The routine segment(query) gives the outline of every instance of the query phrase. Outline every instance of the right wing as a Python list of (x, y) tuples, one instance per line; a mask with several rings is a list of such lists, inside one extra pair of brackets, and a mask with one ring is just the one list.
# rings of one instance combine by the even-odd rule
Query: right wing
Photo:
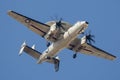
[(50, 26), (46, 24), (42, 23), (32, 19), (25, 16), (13, 11), (9, 11), (8, 14), (10, 16), (22, 23), (29, 28), (29, 29), (43, 37), (47, 34), (50, 28)]
[(71, 43), (70, 44), (68, 47), (68, 49), (72, 50), (76, 52), (79, 52), (85, 54), (96, 56), (110, 60), (113, 60), (117, 57), (107, 52), (92, 45), (86, 42), (85, 38), (79, 39), (77, 38)]

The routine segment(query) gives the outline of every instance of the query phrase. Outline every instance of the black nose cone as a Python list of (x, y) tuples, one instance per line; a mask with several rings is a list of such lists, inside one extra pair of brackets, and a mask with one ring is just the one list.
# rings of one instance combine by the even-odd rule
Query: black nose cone
[(90, 23), (86, 21), (86, 24), (88, 24)]

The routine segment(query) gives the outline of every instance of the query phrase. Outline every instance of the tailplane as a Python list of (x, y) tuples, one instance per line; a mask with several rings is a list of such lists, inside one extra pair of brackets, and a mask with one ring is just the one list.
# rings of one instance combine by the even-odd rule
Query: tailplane
[[(20, 55), (24, 52), (31, 56), (37, 60), (39, 60), (39, 59), (42, 54), (43, 53), (41, 53), (36, 50), (35, 49), (35, 45), (34, 45), (31, 47), (29, 47), (26, 43), (25, 41), (21, 46), (21, 48), (19, 52), (19, 56)], [(54, 64), (55, 71), (56, 73), (59, 69), (60, 60), (58, 56), (56, 57), (49, 57), (47, 60), (48, 63), (50, 63)]]
[(20, 55), (24, 52), (36, 59), (37, 59), (38, 61), (39, 57), (43, 54), (39, 52), (40, 51), (35, 50), (35, 45), (34, 45), (31, 47), (29, 47), (26, 43), (25, 41), (21, 46), (21, 48), (19, 52), (19, 56)]

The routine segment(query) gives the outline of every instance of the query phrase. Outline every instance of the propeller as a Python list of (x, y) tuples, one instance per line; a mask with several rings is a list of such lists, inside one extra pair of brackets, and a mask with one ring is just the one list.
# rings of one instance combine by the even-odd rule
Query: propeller
[(92, 39), (96, 37), (90, 33), (92, 32), (90, 30), (88, 34), (86, 34), (86, 41), (91, 44), (94, 43), (96, 42), (94, 41), (96, 40)]
[(58, 28), (62, 28), (64, 31), (65, 29), (62, 24), (62, 18), (58, 21), (56, 21), (56, 27)]

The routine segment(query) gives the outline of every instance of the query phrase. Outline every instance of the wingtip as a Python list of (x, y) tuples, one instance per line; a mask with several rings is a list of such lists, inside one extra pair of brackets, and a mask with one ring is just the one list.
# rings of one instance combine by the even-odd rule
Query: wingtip
[(12, 15), (12, 13), (16, 13), (16, 12), (12, 10), (8, 10), (7, 14), (10, 15)]
[(10, 15), (11, 12), (14, 12), (12, 10), (8, 10), (7, 14)]
[(118, 57), (114, 56), (113, 60), (116, 60), (117, 58)]
[(110, 59), (112, 61), (116, 60), (117, 57), (113, 55), (112, 56)]
[(8, 12), (11, 12), (13, 10), (8, 10)]

